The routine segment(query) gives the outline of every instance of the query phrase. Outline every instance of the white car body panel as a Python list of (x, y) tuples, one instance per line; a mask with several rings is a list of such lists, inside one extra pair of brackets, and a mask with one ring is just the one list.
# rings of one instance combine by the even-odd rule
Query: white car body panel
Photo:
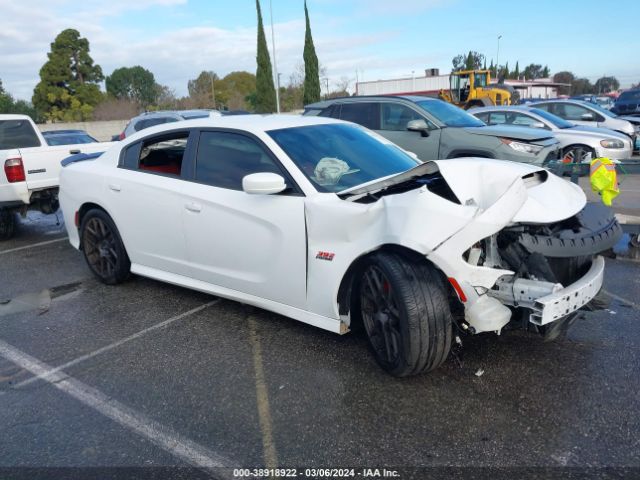
[[(451, 202), (424, 187), (383, 197), (372, 203), (350, 202), (332, 193), (319, 193), (266, 132), (271, 129), (341, 122), (317, 117), (241, 117), (196, 120), (150, 128), (122, 141), (123, 147), (151, 134), (199, 126), (221, 126), (241, 129), (258, 137), (277, 157), (302, 190), (305, 196), (255, 195), (117, 167), (120, 148), (114, 148), (95, 160), (69, 165), (62, 172), (60, 200), (71, 245), (81, 247), (74, 217), (84, 203), (96, 203), (114, 219), (130, 257), (134, 273), (258, 306), (334, 332), (348, 332), (349, 318), (340, 315), (337, 297), (345, 273), (358, 258), (385, 245), (400, 245), (428, 258), (448, 277), (456, 278), (468, 298), (468, 309), (480, 298), (475, 287), (491, 288), (499, 277), (514, 273), (508, 270), (471, 265), (461, 255), (474, 244), (517, 222), (552, 223), (571, 217), (583, 208), (587, 200), (581, 189), (535, 166), (496, 160), (466, 158), (435, 162), (461, 203)], [(478, 331), (499, 329), (475, 325)], [(331, 253), (331, 262), (322, 257), (321, 252)]]

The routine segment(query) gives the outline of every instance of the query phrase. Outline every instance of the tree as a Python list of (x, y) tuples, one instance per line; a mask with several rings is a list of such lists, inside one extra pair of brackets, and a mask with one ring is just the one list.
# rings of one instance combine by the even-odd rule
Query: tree
[(541, 73), (541, 78), (549, 78), (550, 74), (550, 69), (549, 71), (548, 65), (547, 67), (546, 64)]
[(452, 59), (453, 71), (468, 70), (478, 70), (482, 68), (483, 62), (486, 68), (486, 63), (485, 56), (478, 52), (474, 51), (470, 51), (466, 54), (462, 54), (458, 55)]
[(319, 75), (319, 70), (318, 59), (316, 54), (311, 32), (309, 16), (306, 1), (304, 1), (304, 6), (306, 26), (305, 33), (305, 42), (303, 54), (305, 69), (305, 76), (303, 90), (303, 101), (305, 105), (314, 103), (320, 100), (321, 93)]
[(153, 73), (140, 66), (124, 67), (114, 70), (112, 74), (106, 78), (106, 87), (107, 93), (118, 99), (132, 100), (145, 108), (155, 103), (158, 96), (158, 91)]
[[(567, 71), (563, 71), (556, 73), (553, 77), (553, 82), (557, 83), (561, 83), (572, 84), (575, 79), (575, 75), (571, 72)], [(571, 91), (571, 87), (564, 87), (562, 86), (557, 88), (558, 95), (568, 95)]]
[(594, 86), (591, 83), (587, 78), (576, 78), (572, 83), (571, 90), (571, 94), (574, 95), (592, 94), (595, 90)]
[(43, 122), (43, 118), (35, 108), (29, 103), (23, 100), (14, 100), (13, 96), (8, 92), (4, 88), (0, 79), (0, 114), (21, 114), (30, 116), (35, 122), (39, 123)]
[(519, 79), (520, 76), (519, 61), (518, 62), (517, 60), (515, 69), (512, 73), (512, 74), (511, 78), (515, 79)]
[(264, 31), (262, 18), (259, 0), (256, 0), (256, 4), (258, 20), (257, 47), (257, 61), (256, 84), (255, 109), (256, 113), (271, 113), (277, 110), (275, 90), (272, 69)]
[(596, 92), (601, 94), (604, 93), (608, 93), (619, 89), (620, 87), (619, 81), (613, 76), (603, 76), (596, 81), (595, 86)]
[(188, 89), (189, 95), (194, 102), (194, 105), (200, 108), (216, 108), (216, 101), (219, 101), (218, 94), (219, 86), (215, 84), (220, 80), (217, 74), (212, 71), (202, 71), (196, 79), (190, 80), (188, 82)]
[(526, 66), (523, 72), (523, 74), (526, 79), (533, 80), (540, 78), (543, 78), (543, 69), (542, 65), (538, 64), (531, 64)]
[(493, 60), (492, 59), (489, 68), (490, 73), (491, 71), (491, 75), (495, 76), (496, 74), (495, 68), (493, 62)]
[(79, 31), (72, 29), (68, 29), (61, 32), (51, 44), (51, 50), (48, 54), (48, 60), (40, 70), (40, 81), (35, 87), (33, 97), (33, 105), (45, 114), (49, 120), (85, 120), (90, 118), (94, 108), (103, 98), (98, 83), (105, 79), (99, 65), (95, 65), (89, 53), (90, 49), (88, 39), (80, 37)]

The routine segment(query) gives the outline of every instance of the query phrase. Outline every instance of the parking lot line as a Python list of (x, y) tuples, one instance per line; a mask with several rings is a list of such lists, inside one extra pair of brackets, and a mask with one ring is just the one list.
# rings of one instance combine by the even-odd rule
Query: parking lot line
[(262, 436), (264, 461), (267, 468), (277, 468), (277, 455), (273, 435), (272, 423), (268, 395), (268, 391), (265, 380), (262, 355), (261, 346), (257, 330), (257, 322), (250, 316), (248, 317), (249, 331), (249, 337), (253, 354), (257, 404), (260, 427)]
[(45, 374), (54, 368), (1, 340), (0, 341), (0, 356), (20, 367), (42, 377), (46, 382), (99, 413), (143, 437), (169, 453), (196, 467), (206, 469), (232, 467), (231, 461), (179, 434), (168, 427), (148, 418), (142, 414), (109, 397), (101, 392), (69, 376), (62, 371), (58, 371), (44, 378)]
[(630, 306), (637, 310), (640, 310), (640, 304), (638, 304), (632, 301), (625, 298), (612, 293), (604, 289), (603, 288), (603, 292), (610, 297)]
[(68, 240), (68, 237), (65, 237), (41, 242), (14, 248), (6, 250), (0, 251), (0, 255), (17, 252), (23, 250), (32, 248), (51, 244), (62, 241)]
[(219, 302), (221, 299), (217, 299), (182, 313), (131, 335), (113, 343), (100, 348), (94, 351), (76, 358), (66, 363), (16, 384), (13, 388), (20, 388), (30, 384), (39, 380), (47, 380), (53, 375), (60, 371), (115, 348), (140, 337), (152, 331), (165, 327), (174, 322), (181, 319), (203, 310)]

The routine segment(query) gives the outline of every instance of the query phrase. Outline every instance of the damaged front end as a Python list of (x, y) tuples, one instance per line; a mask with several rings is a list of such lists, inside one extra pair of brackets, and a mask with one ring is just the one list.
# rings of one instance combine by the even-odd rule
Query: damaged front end
[[(611, 210), (599, 204), (585, 202), (583, 193), (567, 182), (551, 175), (538, 175), (538, 179), (531, 181), (531, 174), (523, 175), (501, 194), (492, 193), (492, 201), (462, 230), (448, 239), (427, 257), (445, 271), (452, 273), (450, 280), (464, 306), (464, 316), (461, 327), (471, 333), (491, 331), (500, 332), (508, 323), (522, 320), (526, 326), (532, 325), (542, 334), (575, 317), (577, 311), (588, 306), (600, 291), (604, 276), (604, 258), (599, 254), (612, 248), (622, 235), (622, 230)], [(477, 202), (485, 193), (478, 188), (473, 199)], [(456, 182), (450, 175), (448, 181), (456, 191)], [(458, 187), (457, 196), (464, 198), (464, 191)], [(567, 214), (568, 204), (574, 210)]]
[(482, 241), (465, 253), (465, 260), (479, 265), (509, 270), (514, 273), (500, 276), (493, 287), (485, 292), (489, 297), (497, 299), (512, 310), (519, 309), (522, 315), (511, 315), (510, 319), (520, 318), (540, 328), (569, 316), (583, 308), (596, 297), (602, 286), (605, 262), (603, 257), (598, 254), (611, 249), (622, 235), (622, 231), (611, 210), (594, 203), (589, 203), (578, 214), (562, 221), (546, 225), (532, 224), (519, 224), (507, 227)]

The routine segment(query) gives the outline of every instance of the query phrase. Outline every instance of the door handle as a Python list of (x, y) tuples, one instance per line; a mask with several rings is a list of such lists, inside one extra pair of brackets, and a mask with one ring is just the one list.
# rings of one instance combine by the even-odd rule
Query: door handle
[(185, 205), (185, 208), (189, 211), (196, 213), (199, 213), (201, 210), (201, 205), (193, 202)]
[(81, 150), (79, 149), (73, 149), (69, 150), (69, 153), (72, 154), (77, 154), (81, 153)]
[(115, 192), (120, 192), (121, 190), (121, 189), (120, 185), (114, 184), (109, 184), (109, 189)]

